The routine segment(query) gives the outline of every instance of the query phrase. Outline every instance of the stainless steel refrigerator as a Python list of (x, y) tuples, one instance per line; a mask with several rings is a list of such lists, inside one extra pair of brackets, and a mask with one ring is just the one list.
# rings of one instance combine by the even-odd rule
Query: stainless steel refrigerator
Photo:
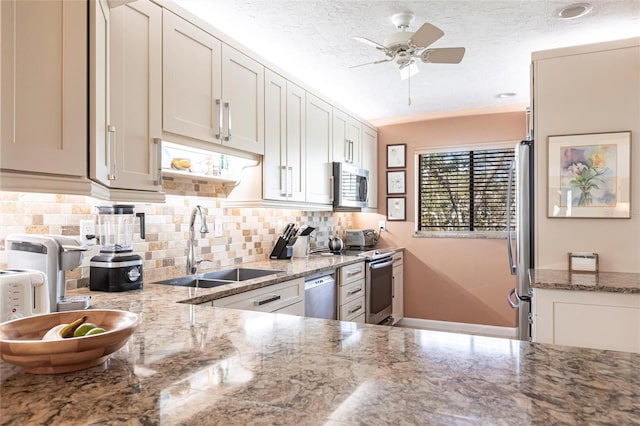
[[(529, 269), (533, 267), (534, 227), (533, 213), (534, 201), (533, 178), (534, 144), (533, 140), (526, 140), (518, 143), (515, 148), (515, 158), (511, 165), (509, 177), (509, 190), (507, 200), (507, 238), (509, 267), (512, 275), (516, 276), (515, 287), (509, 291), (507, 298), (511, 307), (518, 310), (517, 321), (517, 339), (526, 341), (531, 340), (531, 329), (532, 321), (531, 310), (532, 294), (529, 284)], [(511, 206), (515, 199), (515, 209)], [(512, 222), (516, 226), (512, 232)], [(513, 184), (515, 179), (515, 189)]]

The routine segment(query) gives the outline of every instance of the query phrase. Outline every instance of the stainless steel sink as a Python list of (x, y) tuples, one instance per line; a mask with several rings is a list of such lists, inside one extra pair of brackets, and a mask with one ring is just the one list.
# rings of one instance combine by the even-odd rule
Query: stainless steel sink
[(279, 270), (253, 269), (244, 268), (235, 268), (226, 270), (205, 273), (200, 275), (196, 278), (195, 276), (187, 276), (154, 282), (153, 284), (159, 284), (179, 286), (207, 288), (211, 288), (235, 282), (244, 281), (283, 272)]

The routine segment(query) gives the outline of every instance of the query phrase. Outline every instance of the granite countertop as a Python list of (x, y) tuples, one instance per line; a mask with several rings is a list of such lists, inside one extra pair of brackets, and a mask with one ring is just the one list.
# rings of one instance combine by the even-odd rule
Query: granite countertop
[(640, 274), (636, 273), (611, 272), (585, 273), (570, 272), (565, 270), (554, 270), (532, 269), (529, 271), (530, 283), (530, 287), (542, 289), (577, 290), (640, 294)]
[(188, 289), (146, 283), (143, 290), (120, 293), (91, 292), (93, 307), (123, 309), (140, 314), (141, 324), (127, 344), (102, 365), (74, 373), (44, 376), (25, 374), (17, 367), (0, 361), (0, 424), (187, 424), (191, 425), (280, 424), (304, 425), (461, 424), (632, 424), (640, 422), (640, 354), (527, 343), (512, 340), (391, 327), (227, 309), (181, 303)]

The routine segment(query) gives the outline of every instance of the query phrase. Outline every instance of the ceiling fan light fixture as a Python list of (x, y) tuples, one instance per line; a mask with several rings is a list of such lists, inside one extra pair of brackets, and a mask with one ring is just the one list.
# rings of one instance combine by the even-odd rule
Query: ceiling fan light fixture
[(586, 15), (592, 11), (593, 7), (590, 3), (576, 3), (567, 6), (558, 11), (557, 17), (562, 20), (567, 20), (576, 19), (582, 17)]
[(514, 97), (518, 94), (514, 92), (504, 92), (496, 95), (497, 98), (509, 98)]
[(416, 75), (419, 71), (419, 69), (414, 61), (410, 61), (412, 62), (404, 66), (399, 69), (401, 80), (405, 80)]

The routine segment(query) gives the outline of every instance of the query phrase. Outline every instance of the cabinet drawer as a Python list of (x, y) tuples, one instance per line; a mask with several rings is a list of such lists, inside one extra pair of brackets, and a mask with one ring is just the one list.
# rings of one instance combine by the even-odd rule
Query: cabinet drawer
[(340, 269), (340, 285), (343, 286), (356, 280), (365, 278), (365, 265), (364, 261), (359, 263), (345, 266)]
[(348, 321), (364, 324), (365, 322), (365, 314), (363, 313), (353, 318), (348, 319)]
[(298, 302), (304, 302), (304, 279), (300, 278), (295, 280), (285, 282), (235, 295), (219, 299), (213, 301), (213, 306), (219, 307), (267, 312), (273, 312)]
[(340, 306), (340, 319), (345, 320), (350, 320), (356, 317), (365, 313), (365, 300), (364, 295), (358, 298), (345, 304)]
[(305, 308), (304, 301), (301, 301), (285, 307), (272, 312), (273, 313), (279, 313), (300, 316), (304, 316), (305, 312)]
[(361, 279), (348, 284), (344, 285), (340, 287), (340, 292), (339, 305), (342, 305), (364, 295), (365, 289), (365, 280)]

